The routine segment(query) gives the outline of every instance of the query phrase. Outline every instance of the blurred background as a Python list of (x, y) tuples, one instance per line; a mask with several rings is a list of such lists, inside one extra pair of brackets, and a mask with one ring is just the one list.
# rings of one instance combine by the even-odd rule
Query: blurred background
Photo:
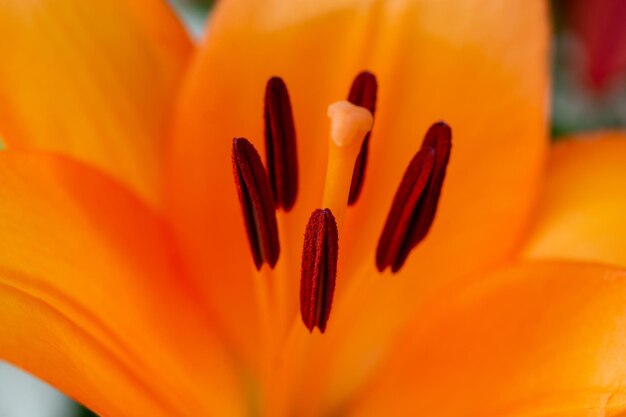
[(616, 128), (626, 126), (626, 23), (626, 0), (559, 0), (552, 3), (554, 25), (553, 56), (552, 135), (557, 137), (580, 131), (602, 128)]
[[(552, 5), (554, 25), (552, 66), (553, 82), (551, 131), (554, 141), (571, 133), (602, 128), (625, 128), (626, 122), (626, 0), (553, 0)], [(76, 404), (45, 384), (5, 363), (0, 362), (0, 417), (79, 417), (94, 416), (91, 412)], [(169, 0), (195, 39), (200, 39), (214, 1), (208, 0)]]

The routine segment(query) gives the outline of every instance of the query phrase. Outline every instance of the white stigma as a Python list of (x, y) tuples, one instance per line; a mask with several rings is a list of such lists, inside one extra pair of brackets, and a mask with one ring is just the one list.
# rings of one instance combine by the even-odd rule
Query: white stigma
[(351, 103), (349, 101), (343, 100), (329, 105), (327, 114), (331, 121), (331, 129), (330, 136), (335, 145), (339, 147), (346, 147), (358, 141), (359, 148), (364, 137), (371, 129), (373, 122), (373, 116), (371, 112), (365, 108)]

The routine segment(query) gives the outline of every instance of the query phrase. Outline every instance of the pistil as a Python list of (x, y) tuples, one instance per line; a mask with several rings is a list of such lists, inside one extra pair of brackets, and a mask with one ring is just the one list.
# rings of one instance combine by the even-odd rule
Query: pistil
[(340, 101), (330, 105), (328, 109), (328, 115), (331, 120), (328, 160), (324, 194), (323, 207), (331, 209), (340, 231), (343, 223), (344, 216), (348, 201), (355, 161), (360, 151), (363, 139), (372, 127), (373, 117), (369, 110), (346, 101)]

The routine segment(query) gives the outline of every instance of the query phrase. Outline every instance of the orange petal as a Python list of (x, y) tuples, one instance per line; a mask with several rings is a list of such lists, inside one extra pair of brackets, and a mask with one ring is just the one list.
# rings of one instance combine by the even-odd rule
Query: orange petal
[(572, 138), (558, 142), (554, 147), (550, 156), (547, 177), (536, 221), (525, 250), (525, 256), (532, 259), (549, 258), (575, 259), (604, 262), (626, 267), (626, 193), (624, 189), (626, 182), (626, 132), (604, 132)]
[[(371, 158), (362, 198), (349, 218), (344, 249), (353, 258), (346, 261), (347, 274), (357, 271), (364, 257), (373, 265), (375, 249), (395, 192), (408, 163), (418, 150), (429, 125), (443, 119), (452, 129), (452, 150), (440, 202), (433, 226), (425, 241), (412, 252), (399, 276), (408, 286), (402, 292), (425, 291), (427, 287), (445, 285), (447, 278), (500, 262), (512, 253), (526, 227), (536, 194), (548, 143), (546, 132), (548, 73), (548, 29), (546, 4), (541, 1), (450, 1), (406, 1), (401, 24), (391, 14), (379, 30), (387, 35), (374, 38), (373, 70), (379, 74), (381, 94), (371, 144)], [(429, 276), (433, 279), (417, 279)]]
[(479, 285), (455, 295), (445, 294), (438, 304), (421, 312), (401, 336), (370, 384), (341, 415), (358, 416), (392, 416), (425, 415), (431, 417), (522, 416), (614, 416), (626, 410), (626, 271), (591, 264), (563, 263), (523, 263), (497, 272)]
[[(299, 270), (304, 227), (311, 212), (322, 204), (328, 134), (327, 105), (347, 96), (353, 77), (366, 68), (378, 75), (380, 92), (363, 195), (356, 207), (348, 210), (340, 243), (338, 293), (342, 293), (351, 277), (362, 277), (362, 270), (373, 270), (375, 246), (403, 170), (418, 149), (428, 125), (443, 118), (453, 127), (454, 139), (451, 161), (442, 201), (429, 244), (409, 259), (410, 275), (428, 276), (443, 268), (448, 276), (494, 263), (510, 255), (524, 227), (534, 197), (546, 146), (546, 124), (548, 33), (545, 3), (538, 1), (438, 1), (394, 1), (340, 0), (272, 1), (225, 0), (218, 3), (205, 42), (193, 66), (183, 92), (177, 117), (172, 169), (173, 211), (178, 231), (196, 265), (205, 265), (203, 277), (209, 294), (221, 295), (252, 286), (244, 272), (251, 262), (230, 169), (230, 142), (234, 136), (247, 136), (263, 154), (263, 96), (267, 79), (274, 75), (283, 76), (291, 95), (298, 140), (300, 192), (293, 211), (280, 217), (281, 255), (278, 268), (285, 267), (291, 313), (295, 316)], [(227, 271), (229, 280), (220, 278)]]
[(182, 27), (163, 0), (111, 0), (86, 3), (80, 0), (9, 0), (0, 5), (0, 49), (3, 53), (0, 68), (0, 130), (2, 137), (11, 148), (45, 149), (73, 156), (101, 168), (128, 185), (154, 204), (160, 198), (164, 142), (169, 124), (170, 107), (192, 47)]
[(215, 336), (210, 316), (194, 293), (171, 250), (171, 243), (162, 220), (126, 188), (93, 170), (63, 157), (7, 151), (0, 153), (0, 245), (0, 334), (0, 356), (43, 378), (102, 415), (172, 416), (185, 415), (241, 415), (244, 405), (230, 361)]

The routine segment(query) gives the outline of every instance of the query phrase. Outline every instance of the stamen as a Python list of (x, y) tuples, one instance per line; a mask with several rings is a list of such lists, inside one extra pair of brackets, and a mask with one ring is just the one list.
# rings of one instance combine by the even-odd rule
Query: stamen
[(244, 219), (249, 242), (256, 268), (259, 270), (265, 261), (273, 268), (278, 260), (280, 249), (276, 216), (276, 211), (269, 179), (258, 153), (252, 144), (246, 138), (234, 138), (233, 143), (232, 154), (233, 172)]
[(267, 82), (265, 94), (265, 135), (267, 168), (277, 206), (289, 211), (294, 205), (298, 189), (298, 173), (295, 129), (290, 100), (286, 85), (280, 77), (272, 77)]
[[(374, 115), (375, 111), (377, 96), (377, 83), (376, 78), (371, 72), (363, 71), (353, 81), (347, 100), (356, 105), (366, 108)], [(372, 133), (368, 132), (365, 137), (355, 163), (349, 195), (348, 205), (352, 205), (356, 203), (361, 192), (364, 180), (368, 156), (369, 141)]]
[(393, 272), (397, 272), (403, 265), (412, 249), (424, 239), (433, 223), (450, 154), (451, 146), (451, 131), (448, 125), (443, 122), (439, 122), (432, 125), (426, 134), (421, 150), (414, 157), (404, 175), (395, 196), (378, 244), (376, 256), (376, 263), (378, 270), (382, 272), (387, 266), (391, 266)]
[(329, 318), (334, 292), (337, 268), (338, 248), (338, 233), (336, 221), (330, 209), (317, 209), (312, 214), (306, 227), (302, 259), (300, 298), (301, 304), (301, 314), (304, 324), (311, 333), (316, 325), (323, 334)]
[(409, 238), (408, 234), (411, 223), (415, 221), (416, 208), (432, 174), (435, 156), (433, 149), (428, 148), (418, 151), (410, 163), (405, 173), (395, 196), (377, 247), (376, 260), (377, 268), (382, 272), (386, 267), (395, 263), (399, 256), (401, 249)]
[(331, 120), (331, 127), (328, 160), (323, 206), (331, 209), (340, 228), (343, 222), (344, 213), (347, 206), (349, 193), (355, 161), (360, 149), (364, 137), (371, 128), (373, 120), (372, 114), (365, 108), (353, 104), (347, 101), (341, 101), (329, 105), (328, 114)]

